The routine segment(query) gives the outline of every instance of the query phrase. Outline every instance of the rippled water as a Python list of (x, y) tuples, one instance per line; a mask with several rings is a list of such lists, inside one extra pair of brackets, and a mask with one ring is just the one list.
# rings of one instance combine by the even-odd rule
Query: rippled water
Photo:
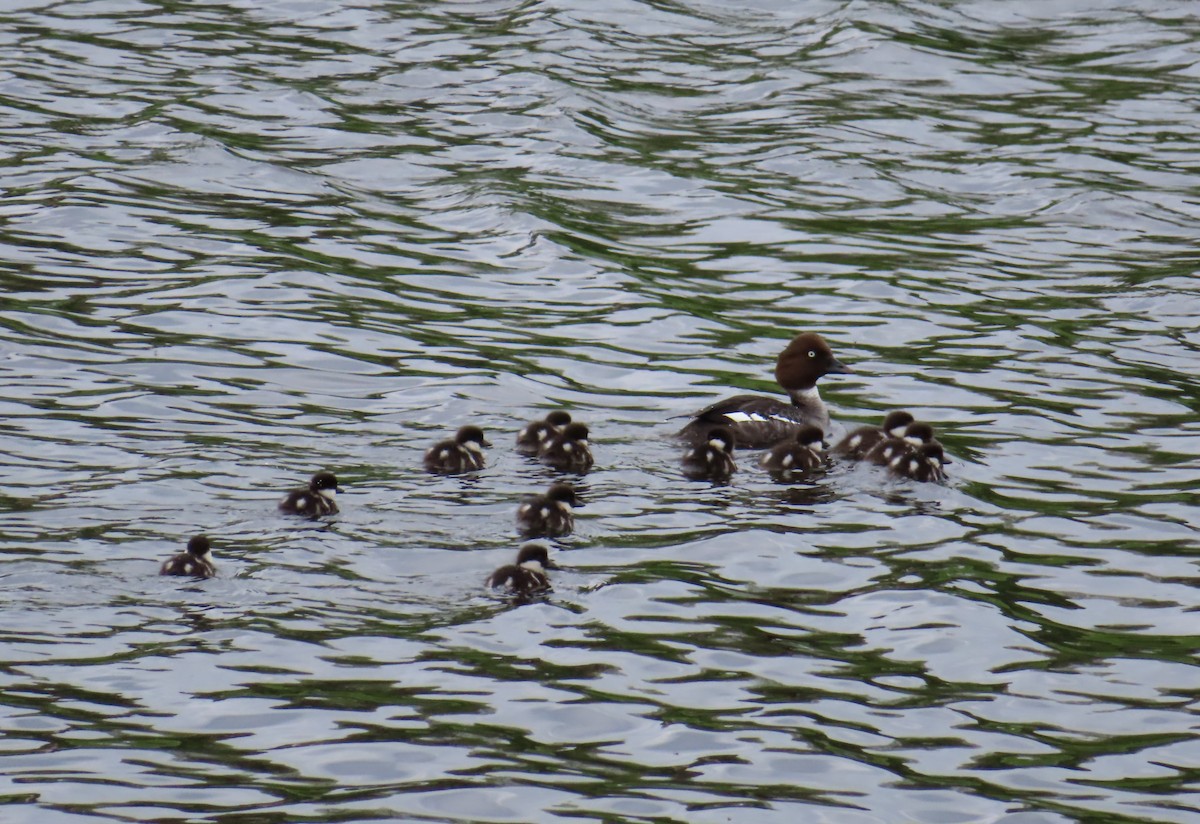
[[(1200, 811), (1196, 597), (1200, 483), (1198, 213), (1200, 20), (1192, 3), (831, 3), (34, 3), (0, 12), (0, 201), (3, 505), (0, 516), (0, 818), (4, 821), (305, 821), (1070, 822), (1195, 821)], [(809, 483), (774, 484), (745, 453), (729, 487), (682, 480), (669, 420), (734, 391), (774, 391), (770, 367), (783, 342), (802, 329), (820, 330), (857, 373), (822, 384), (837, 418), (850, 425), (902, 405), (936, 424), (955, 461), (946, 487), (887, 481), (872, 469), (840, 467)], [(559, 405), (592, 424), (597, 460), (575, 534), (557, 542), (553, 596), (520, 606), (483, 592), (482, 579), (515, 552), (515, 503), (554, 476), (510, 449), (518, 425)], [(421, 450), (468, 420), (486, 426), (496, 444), (485, 472), (461, 478), (425, 475)], [(275, 515), (277, 496), (325, 466), (344, 482), (343, 515), (316, 525)], [(158, 578), (157, 565), (201, 530), (213, 537), (221, 576), (205, 583)]]

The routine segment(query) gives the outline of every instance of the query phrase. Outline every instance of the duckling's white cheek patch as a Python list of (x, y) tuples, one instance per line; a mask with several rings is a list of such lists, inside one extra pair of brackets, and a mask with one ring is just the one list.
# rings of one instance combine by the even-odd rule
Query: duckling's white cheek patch
[(547, 518), (550, 514), (550, 510), (547, 508), (543, 508), (540, 512), (542, 518)]
[(791, 467), (794, 462), (794, 456), (791, 454), (789, 454), (784, 457), (782, 463), (784, 467)]
[(300, 497), (295, 503), (296, 510), (302, 510), (307, 508), (308, 503), (308, 499), (304, 497)]

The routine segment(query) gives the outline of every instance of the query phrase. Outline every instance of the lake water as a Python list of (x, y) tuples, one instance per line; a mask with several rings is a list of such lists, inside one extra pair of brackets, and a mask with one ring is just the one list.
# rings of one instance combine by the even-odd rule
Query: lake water
[[(1200, 407), (1200, 17), (1193, 2), (398, 2), (29, 2), (0, 10), (0, 402), (6, 483), (0, 497), (0, 813), (2, 822), (478, 822), (1194, 822), (1200, 819), (1199, 649)], [(819, 330), (856, 373), (821, 383), (836, 419), (852, 426), (902, 406), (935, 424), (954, 461), (947, 485), (890, 481), (874, 468), (840, 466), (809, 482), (775, 484), (745, 452), (729, 486), (683, 480), (672, 419), (736, 391), (777, 392), (770, 372), (781, 345), (801, 330)], [(556, 476), (511, 449), (519, 425), (558, 406), (591, 425), (596, 458), (575, 534), (554, 542), (554, 593), (521, 605), (483, 591), (484, 577), (516, 552), (515, 505)], [(423, 473), (422, 450), (467, 421), (483, 425), (494, 443), (486, 471), (458, 478)], [(321, 467), (339, 473), (343, 514), (316, 524), (278, 516), (276, 499)], [(205, 582), (157, 577), (158, 565), (200, 531), (211, 535), (221, 575)]]

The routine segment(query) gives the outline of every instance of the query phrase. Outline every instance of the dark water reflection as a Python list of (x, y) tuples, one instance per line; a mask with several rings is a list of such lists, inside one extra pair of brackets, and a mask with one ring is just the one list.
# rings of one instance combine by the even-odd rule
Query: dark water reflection
[[(940, 822), (1193, 821), (1198, 813), (1196, 496), (1200, 478), (1195, 186), (1198, 25), (1190, 5), (1093, 3), (409, 4), (27, 4), (0, 12), (0, 181), (2, 427), (7, 482), (0, 494), (0, 801), (3, 821), (439, 821)], [(901, 404), (934, 423), (955, 460), (947, 487), (890, 482), (869, 469), (837, 467), (808, 483), (775, 484), (746, 453), (730, 486), (683, 481), (668, 420), (733, 389), (773, 392), (769, 367), (782, 342), (801, 329), (821, 330), (857, 374), (825, 381), (824, 392), (843, 424), (870, 421)], [(513, 556), (515, 503), (556, 476), (509, 448), (518, 425), (558, 405), (592, 424), (598, 467), (584, 479), (577, 533), (556, 542), (555, 593), (520, 605), (481, 591), (483, 577)], [(423, 447), (470, 419), (498, 443), (477, 478), (430, 477), (419, 470)], [(334, 468), (346, 486), (341, 517), (316, 525), (276, 517), (274, 500), (319, 467)], [(212, 535), (222, 575), (206, 583), (158, 579), (156, 565), (200, 530)]]

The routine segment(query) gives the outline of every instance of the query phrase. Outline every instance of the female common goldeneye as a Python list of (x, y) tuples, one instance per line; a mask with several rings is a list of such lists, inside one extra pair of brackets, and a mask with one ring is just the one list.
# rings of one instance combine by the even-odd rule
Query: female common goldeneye
[(878, 443), (864, 455), (864, 460), (870, 463), (881, 466), (887, 466), (898, 457), (915, 453), (917, 449), (929, 443), (936, 442), (932, 428), (928, 423), (916, 422), (908, 425), (905, 429), (901, 437), (890, 437)]
[(526, 498), (518, 507), (516, 517), (518, 529), (526, 537), (551, 537), (565, 535), (571, 532), (574, 526), (573, 508), (580, 506), (575, 490), (571, 485), (559, 482), (551, 485), (545, 494)]
[(779, 444), (763, 454), (760, 460), (760, 466), (773, 474), (800, 473), (813, 471), (823, 466), (824, 460), (821, 453), (823, 446), (823, 433), (818, 427), (809, 425), (797, 430), (794, 439)]
[(200, 535), (191, 538), (188, 543), (186, 552), (178, 554), (170, 558), (163, 563), (160, 570), (160, 575), (169, 576), (181, 576), (207, 578), (216, 576), (216, 569), (212, 559), (210, 544), (206, 536)]
[(485, 454), (482, 448), (492, 446), (485, 438), (483, 430), (477, 426), (467, 425), (460, 428), (453, 439), (443, 440), (428, 449), (424, 456), (424, 466), (427, 471), (451, 474), (472, 471), (482, 469), (485, 464)]
[(933, 439), (910, 452), (894, 457), (888, 465), (888, 474), (923, 482), (943, 482), (947, 476), (942, 466), (949, 461), (945, 458), (943, 447), (937, 440)]
[(339, 512), (335, 499), (339, 488), (336, 477), (332, 472), (322, 471), (313, 475), (307, 487), (290, 491), (280, 502), (278, 507), (281, 512), (314, 518), (325, 515), (335, 514)]
[(906, 411), (896, 410), (888, 413), (880, 427), (868, 426), (859, 427), (849, 434), (833, 448), (832, 453), (854, 460), (860, 460), (878, 444), (890, 438), (902, 438), (906, 427), (914, 422), (913, 416)]
[(588, 441), (589, 431), (586, 425), (576, 422), (569, 423), (556, 435), (545, 443), (538, 456), (541, 462), (561, 471), (568, 471), (580, 473), (588, 471), (593, 465), (593, 458)]
[(547, 414), (543, 420), (531, 422), (518, 433), (516, 441), (516, 449), (519, 453), (527, 455), (536, 455), (547, 441), (557, 435), (560, 429), (571, 422), (570, 414), (562, 410), (554, 410)]
[(526, 543), (519, 551), (515, 564), (502, 566), (493, 572), (487, 580), (486, 585), (490, 588), (503, 587), (513, 594), (526, 595), (549, 589), (550, 585), (546, 570), (559, 568), (549, 560), (547, 546), (539, 543)]
[(715, 403), (695, 414), (694, 419), (678, 433), (678, 437), (693, 443), (700, 443), (712, 425), (728, 426), (741, 447), (756, 448), (770, 446), (794, 434), (801, 425), (813, 425), (828, 433), (830, 425), (828, 410), (820, 397), (816, 384), (824, 375), (850, 373), (850, 369), (838, 360), (822, 337), (815, 333), (802, 333), (794, 338), (778, 357), (775, 372), (776, 381), (788, 394), (791, 404), (769, 396), (747, 394), (735, 396)]
[(735, 438), (728, 428), (723, 426), (710, 426), (705, 442), (692, 446), (684, 455), (682, 461), (683, 472), (687, 477), (695, 480), (706, 479), (721, 482), (728, 481), (736, 468), (733, 455)]

